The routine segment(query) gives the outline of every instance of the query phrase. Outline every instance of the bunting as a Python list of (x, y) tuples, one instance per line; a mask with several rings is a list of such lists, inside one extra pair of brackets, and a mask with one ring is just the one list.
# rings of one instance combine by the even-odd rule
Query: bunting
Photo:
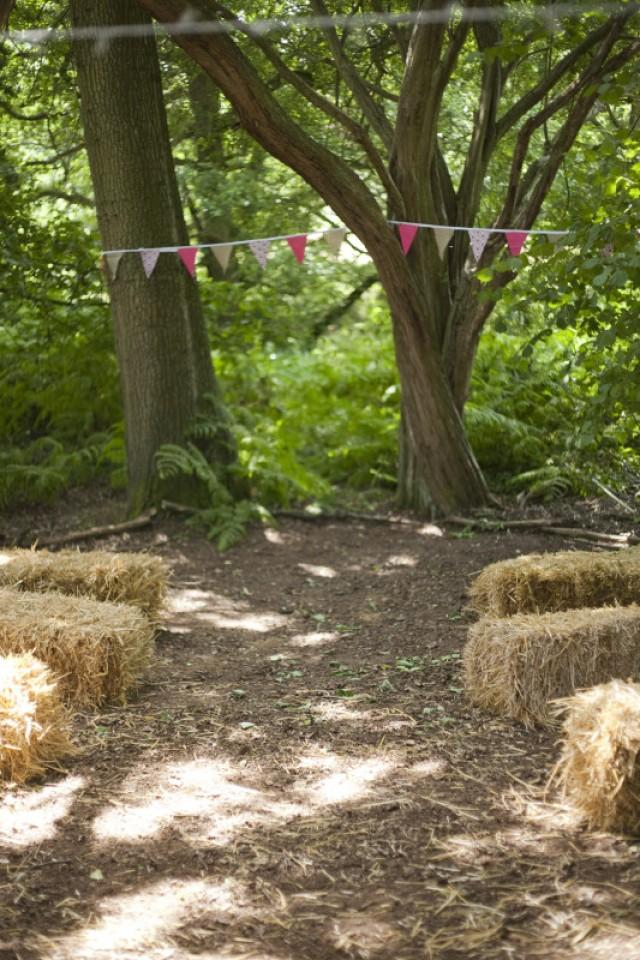
[[(319, 237), (324, 239), (332, 256), (337, 257), (348, 230), (341, 226), (322, 231), (234, 241), (223, 243), (206, 243), (180, 247), (176, 246), (148, 248), (137, 248), (103, 251), (102, 258), (112, 277), (116, 279), (121, 259), (126, 252), (139, 254), (147, 279), (154, 273), (160, 253), (176, 253), (190, 276), (195, 277), (197, 254), (200, 249), (211, 250), (223, 273), (227, 271), (234, 248), (238, 246), (248, 246), (262, 268), (266, 268), (273, 241), (285, 240), (299, 264), (305, 261), (308, 239)], [(515, 257), (520, 255), (530, 235), (543, 235), (557, 246), (570, 231), (565, 230), (531, 230), (453, 226), (390, 220), (390, 224), (397, 227), (401, 247), (404, 254), (408, 254), (420, 229), (432, 229), (439, 256), (443, 259), (455, 231), (464, 231), (468, 236), (473, 257), (478, 264), (491, 235), (496, 233), (503, 235), (510, 254)], [(613, 251), (607, 244), (602, 254), (609, 257)]]

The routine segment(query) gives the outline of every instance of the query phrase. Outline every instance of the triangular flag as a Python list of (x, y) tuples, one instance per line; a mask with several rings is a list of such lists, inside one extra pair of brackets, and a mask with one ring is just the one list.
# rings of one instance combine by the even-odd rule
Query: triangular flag
[(307, 235), (305, 234), (300, 235), (290, 236), (286, 238), (287, 242), (298, 262), (302, 263), (304, 259), (307, 241)]
[(160, 253), (159, 249), (146, 249), (141, 251), (142, 264), (147, 278), (149, 278), (153, 272), (157, 263)]
[(249, 242), (249, 246), (263, 270), (266, 266), (270, 247), (270, 240), (265, 239), (263, 240), (255, 240)]
[(347, 230), (344, 228), (333, 228), (324, 232), (323, 236), (329, 247), (332, 256), (337, 257), (339, 254), (340, 248), (346, 236)]
[(479, 228), (472, 228), (468, 231), (470, 239), (470, 242), (476, 261), (479, 262), (490, 235), (490, 230)]
[(547, 239), (557, 247), (562, 243), (565, 238), (564, 234), (556, 233), (547, 233)]
[(178, 249), (178, 254), (182, 262), (189, 273), (193, 277), (195, 273), (195, 265), (198, 249), (197, 247), (183, 247)]
[(529, 234), (525, 231), (506, 231), (505, 235), (507, 244), (509, 251), (512, 256), (519, 256)]
[(116, 279), (119, 265), (123, 255), (123, 253), (119, 252), (115, 253), (106, 254), (104, 258), (109, 268), (111, 275), (114, 280)]
[(454, 232), (453, 228), (443, 227), (436, 227), (434, 230), (435, 240), (438, 250), (440, 258), (442, 259), (445, 251)]
[(407, 223), (398, 224), (398, 230), (401, 242), (403, 253), (407, 255), (418, 231), (418, 225)]
[(212, 251), (224, 274), (228, 267), (233, 248), (233, 244), (224, 244), (222, 245), (216, 245), (212, 247)]

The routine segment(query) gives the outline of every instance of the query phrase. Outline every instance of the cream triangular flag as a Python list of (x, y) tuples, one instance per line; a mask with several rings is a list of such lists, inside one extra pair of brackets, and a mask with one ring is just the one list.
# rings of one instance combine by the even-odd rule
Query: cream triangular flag
[(472, 228), (468, 231), (470, 239), (470, 243), (477, 263), (479, 262), (490, 235), (490, 230), (479, 228)]
[(160, 250), (156, 249), (146, 249), (141, 251), (142, 264), (147, 278), (149, 278), (153, 272), (160, 254)]
[(230, 260), (233, 249), (233, 244), (220, 244), (212, 247), (213, 253), (222, 270), (223, 273), (226, 273)]
[(442, 259), (450, 240), (454, 233), (454, 229), (447, 227), (435, 227), (434, 230), (435, 240), (438, 250), (440, 258)]
[(263, 270), (266, 266), (270, 248), (270, 240), (266, 239), (261, 239), (259, 240), (254, 240), (249, 242), (249, 247), (258, 261), (258, 262)]
[(347, 232), (346, 228), (333, 228), (324, 232), (323, 236), (329, 248), (331, 255), (337, 258), (339, 254), (341, 246), (346, 236)]
[(105, 260), (109, 268), (112, 277), (115, 281), (117, 277), (118, 268), (124, 252), (118, 252), (116, 253), (110, 253), (105, 255)]

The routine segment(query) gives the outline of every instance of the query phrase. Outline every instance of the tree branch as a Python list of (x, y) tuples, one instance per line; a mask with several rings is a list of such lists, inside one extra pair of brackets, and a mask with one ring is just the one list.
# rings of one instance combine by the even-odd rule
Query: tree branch
[(95, 205), (91, 198), (77, 192), (68, 193), (62, 190), (50, 188), (39, 190), (36, 194), (36, 199), (46, 198), (61, 199), (71, 204), (92, 208)]
[(25, 166), (48, 166), (53, 165), (68, 157), (76, 154), (85, 148), (84, 142), (82, 142), (64, 150), (44, 160), (39, 160), (25, 161)]
[[(243, 31), (262, 52), (277, 71), (279, 76), (297, 90), (312, 105), (345, 128), (362, 148), (395, 208), (403, 210), (404, 206), (401, 196), (382, 158), (364, 127), (328, 99), (318, 92), (298, 73), (288, 67), (270, 42), (247, 27)], [(237, 17), (217, 2), (215, 5), (220, 14), (237, 22)]]
[(25, 114), (11, 106), (11, 104), (4, 100), (0, 100), (0, 111), (4, 111), (8, 115), (14, 119), (22, 121), (42, 121), (50, 118), (50, 113), (48, 110), (33, 114)]
[[(386, 148), (390, 151), (393, 140), (393, 128), (383, 109), (370, 95), (365, 84), (353, 63), (345, 53), (336, 31), (332, 26), (323, 29), (336, 63), (336, 67), (346, 84), (352, 92), (363, 113)], [(310, 0), (312, 6), (318, 15), (328, 17), (329, 13), (323, 0)]]

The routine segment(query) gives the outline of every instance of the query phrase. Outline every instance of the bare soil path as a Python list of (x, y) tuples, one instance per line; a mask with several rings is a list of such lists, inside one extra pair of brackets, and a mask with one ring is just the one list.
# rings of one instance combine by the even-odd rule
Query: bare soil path
[(438, 528), (335, 523), (311, 524), (288, 519), (276, 530), (254, 529), (245, 541), (225, 555), (172, 520), (132, 534), (81, 546), (115, 550), (146, 549), (168, 558), (174, 571), (170, 608), (158, 638), (156, 663), (131, 703), (78, 716), (75, 728), (81, 751), (59, 776), (0, 794), (0, 960), (338, 960), (345, 957), (396, 960), (476, 958), (480, 960), (640, 960), (640, 844), (634, 840), (586, 833), (570, 812), (542, 801), (542, 789), (557, 752), (552, 734), (527, 730), (476, 711), (465, 701), (458, 662), (470, 616), (464, 609), (468, 579), (489, 562), (524, 552), (562, 549), (567, 544), (536, 534), (444, 535)]

